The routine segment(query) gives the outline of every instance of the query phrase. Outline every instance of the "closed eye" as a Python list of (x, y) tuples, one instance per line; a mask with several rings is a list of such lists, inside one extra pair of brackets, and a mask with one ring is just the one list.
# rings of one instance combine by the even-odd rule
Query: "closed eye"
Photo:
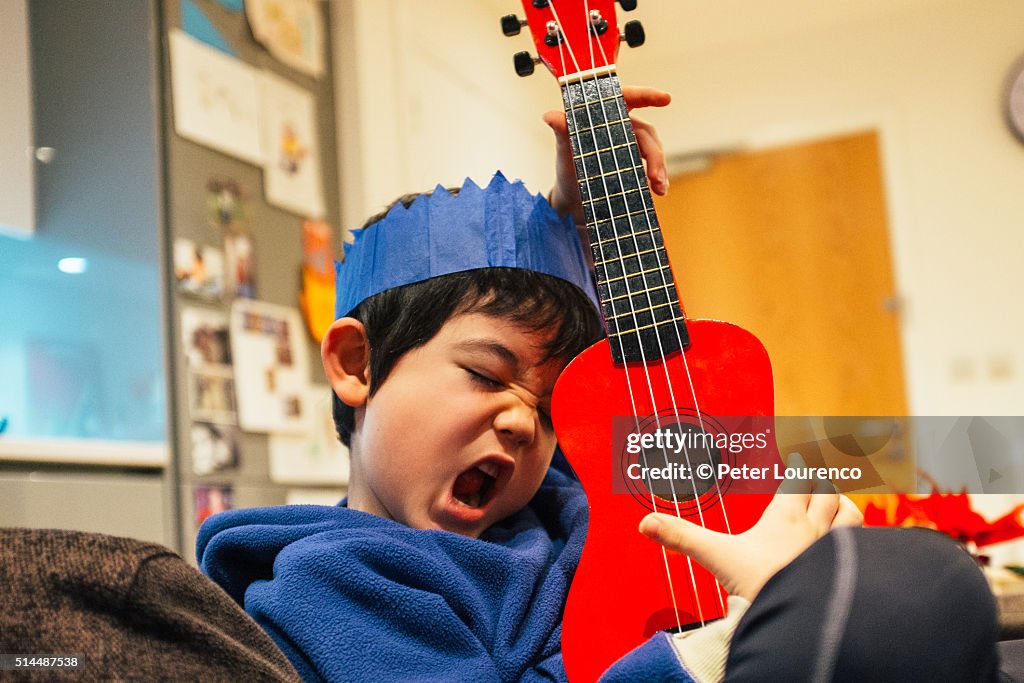
[(465, 370), (470, 376), (473, 382), (489, 389), (495, 389), (503, 387), (502, 383), (476, 371), (468, 368), (464, 368)]

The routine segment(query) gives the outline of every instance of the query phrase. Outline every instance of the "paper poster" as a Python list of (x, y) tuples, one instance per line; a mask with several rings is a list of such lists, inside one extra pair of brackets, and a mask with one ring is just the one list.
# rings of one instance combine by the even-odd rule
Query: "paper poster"
[(216, 424), (205, 422), (193, 422), (190, 431), (190, 451), (193, 471), (198, 476), (204, 476), (228, 469), (237, 467), (239, 461), (240, 435), (237, 426)]
[(258, 116), (259, 108), (259, 95), (256, 70), (244, 63), (198, 41), (177, 29), (172, 29), (169, 34), (172, 94), (175, 130), (178, 135), (198, 143), (258, 165), (264, 162)]
[(237, 424), (234, 376), (227, 315), (219, 311), (191, 307), (181, 310), (181, 330), (183, 347), (188, 363), (188, 391), (190, 412), (193, 420), (197, 420), (227, 424)]
[(299, 436), (272, 435), (269, 439), (269, 464), (271, 481), (284, 484), (347, 485), (349, 473), (349, 451), (338, 439), (332, 415), (332, 391), (327, 385), (307, 388), (306, 404), (308, 417), (306, 434)]
[(308, 409), (306, 405), (309, 382), (309, 369), (306, 344), (302, 329), (301, 317), (296, 309), (251, 300), (237, 299), (232, 305), (230, 319), (231, 342), (235, 365), (239, 370), (235, 378), (238, 398), (239, 422), (244, 430), (259, 432), (278, 432), (302, 435), (308, 432)]
[(302, 286), (299, 296), (300, 309), (307, 324), (307, 328), (315, 341), (319, 344), (334, 320), (336, 274), (335, 270), (330, 226), (322, 221), (305, 220), (303, 224), (303, 245), (304, 259), (302, 269)]
[(303, 216), (319, 219), (325, 213), (321, 173), (321, 161), (315, 115), (315, 101), (311, 93), (269, 72), (262, 72), (260, 80), (261, 104), (261, 122), (264, 148), (266, 152), (264, 167), (264, 188), (267, 202)]
[(206, 186), (206, 207), (209, 225), (226, 233), (249, 234), (249, 228), (246, 218), (246, 203), (242, 187), (234, 178), (226, 177), (215, 177), (208, 180)]
[(231, 485), (208, 485), (195, 487), (193, 491), (194, 513), (195, 524), (197, 529), (209, 517), (218, 513), (233, 509), (233, 491)]
[(181, 29), (190, 36), (230, 56), (237, 56), (224, 36), (216, 27), (207, 15), (191, 0), (180, 0)]
[(201, 247), (191, 240), (179, 238), (174, 241), (174, 271), (178, 291), (187, 295), (208, 299), (219, 299), (223, 293), (223, 252), (219, 249), (206, 246)]
[(255, 264), (256, 260), (255, 247), (252, 239), (248, 234), (234, 233), (227, 233), (224, 239), (224, 247), (226, 267), (226, 290), (229, 298), (254, 298), (256, 293)]
[(323, 74), (325, 66), (324, 49), (324, 20), (319, 3), (314, 0), (245, 0), (246, 15), (255, 38), (277, 59), (288, 66), (308, 75), (318, 78)]

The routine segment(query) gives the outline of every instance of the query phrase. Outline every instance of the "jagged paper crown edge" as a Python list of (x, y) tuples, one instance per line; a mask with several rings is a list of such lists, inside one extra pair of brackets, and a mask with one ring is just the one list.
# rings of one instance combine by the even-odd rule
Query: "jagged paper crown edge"
[(447, 274), (488, 267), (510, 267), (527, 269), (561, 278), (579, 287), (596, 304), (597, 300), (592, 279), (581, 248), (576, 227), (570, 217), (561, 217), (541, 194), (533, 194), (519, 181), (509, 182), (499, 170), (484, 189), (467, 177), (456, 196), (439, 185), (430, 196), (422, 195), (407, 207), (397, 204), (379, 221), (365, 228), (353, 231), (354, 241), (344, 245), (344, 260), (336, 264), (336, 317), (347, 315), (366, 298), (392, 288)]

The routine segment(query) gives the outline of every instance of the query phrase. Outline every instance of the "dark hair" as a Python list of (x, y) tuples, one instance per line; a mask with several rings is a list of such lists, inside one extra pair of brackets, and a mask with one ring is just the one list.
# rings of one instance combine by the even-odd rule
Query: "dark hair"
[[(398, 361), (404, 354), (429, 342), (452, 317), (465, 313), (480, 313), (508, 320), (531, 332), (550, 330), (555, 331), (545, 350), (545, 359), (563, 358), (567, 361), (604, 335), (595, 306), (578, 287), (560, 278), (523, 269), (498, 267), (478, 269), (445, 275), (391, 289), (366, 299), (349, 315), (364, 323), (369, 349), (370, 397), (378, 390)], [(349, 446), (354, 425), (354, 409), (344, 403), (335, 395), (333, 399), (333, 417), (340, 441)], [(398, 200), (406, 205), (419, 195), (408, 195)], [(381, 218), (381, 214), (366, 222), (369, 226)]]

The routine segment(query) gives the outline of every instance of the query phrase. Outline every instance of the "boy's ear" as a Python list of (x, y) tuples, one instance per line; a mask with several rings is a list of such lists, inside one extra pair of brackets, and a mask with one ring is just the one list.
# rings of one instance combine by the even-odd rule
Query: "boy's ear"
[(343, 317), (334, 322), (324, 336), (321, 347), (322, 360), (329, 381), (336, 395), (346, 404), (352, 407), (359, 407), (365, 404), (369, 394), (369, 346), (364, 326), (360, 321), (350, 317)]

